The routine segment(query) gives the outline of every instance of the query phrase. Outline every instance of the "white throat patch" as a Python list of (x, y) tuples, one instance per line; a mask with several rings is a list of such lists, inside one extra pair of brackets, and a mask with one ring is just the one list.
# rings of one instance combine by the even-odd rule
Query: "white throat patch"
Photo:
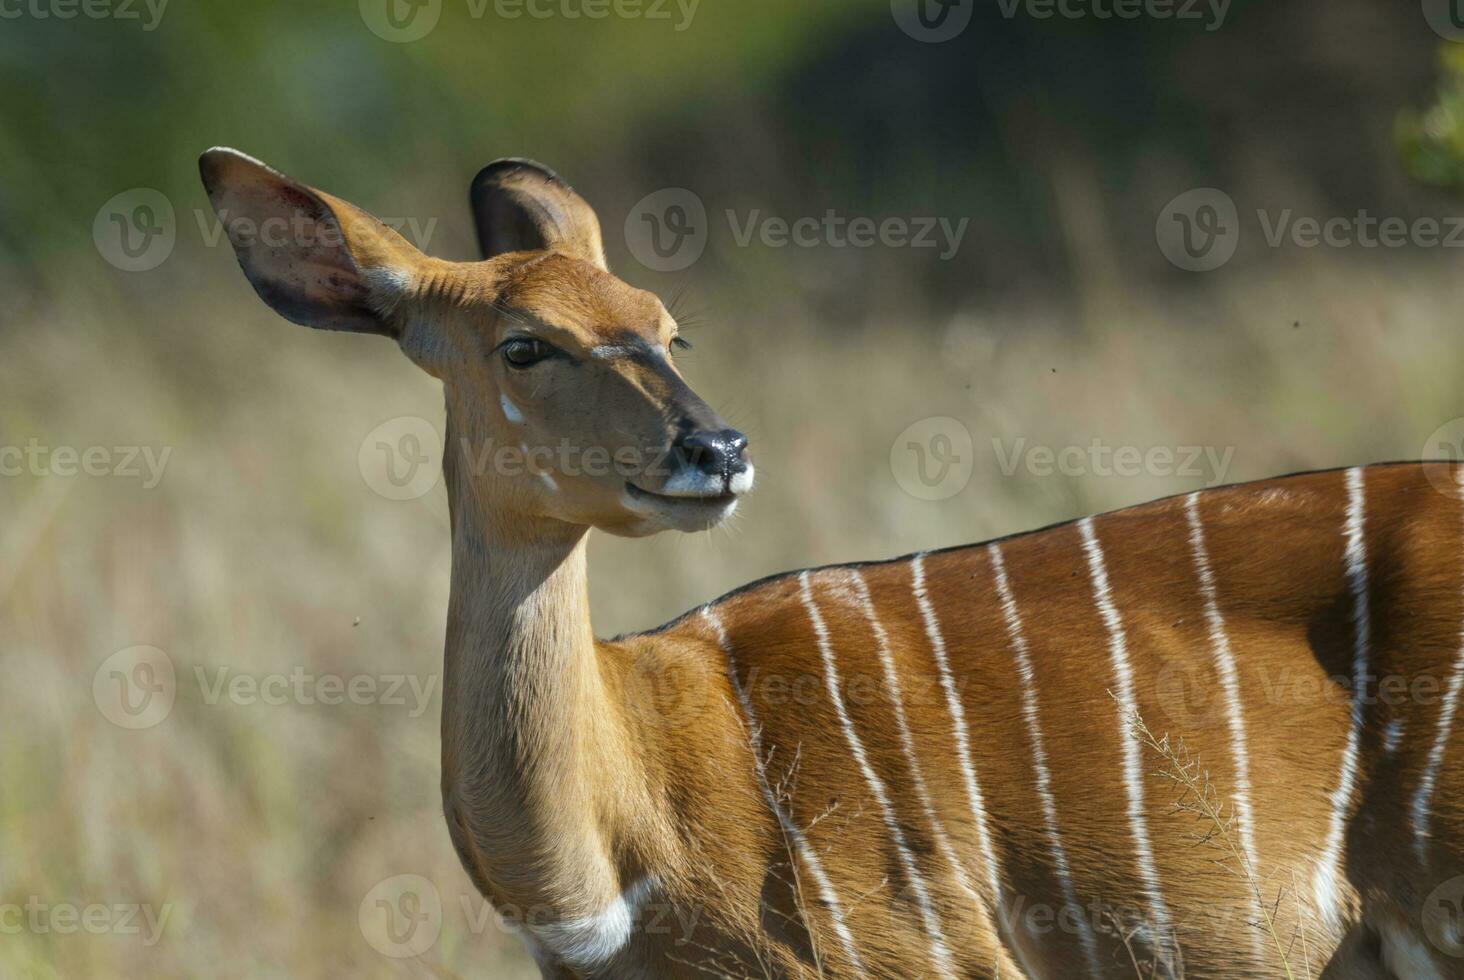
[(542, 947), (576, 972), (591, 973), (605, 966), (630, 942), (644, 904), (656, 886), (654, 878), (646, 877), (637, 882), (615, 899), (605, 910), (594, 916), (541, 925), (526, 925), (527, 930)]

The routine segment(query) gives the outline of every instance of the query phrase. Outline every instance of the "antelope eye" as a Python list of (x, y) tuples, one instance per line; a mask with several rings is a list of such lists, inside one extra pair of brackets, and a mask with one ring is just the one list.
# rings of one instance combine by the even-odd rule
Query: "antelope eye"
[(555, 349), (542, 341), (526, 338), (509, 340), (502, 348), (504, 360), (510, 367), (518, 369), (526, 368), (546, 359), (554, 353)]

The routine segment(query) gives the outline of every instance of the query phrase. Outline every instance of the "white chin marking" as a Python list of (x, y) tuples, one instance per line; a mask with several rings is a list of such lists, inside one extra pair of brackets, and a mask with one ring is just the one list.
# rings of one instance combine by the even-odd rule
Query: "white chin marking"
[(749, 464), (745, 470), (732, 476), (731, 480), (725, 484), (719, 475), (712, 475), (691, 469), (684, 469), (674, 474), (657, 492), (662, 496), (694, 498), (716, 496), (728, 492), (739, 494), (751, 491), (754, 479), (753, 467)]
[(734, 513), (739, 501), (735, 498), (721, 498), (719, 504), (708, 498), (682, 497), (663, 497), (637, 494), (627, 489), (621, 495), (621, 504), (628, 511), (639, 516), (645, 524), (645, 533), (671, 529), (692, 532), (709, 529), (720, 524)]
[(538, 475), (545, 485), (550, 491), (558, 491), (558, 485), (552, 476), (546, 471), (538, 473)]
[(523, 423), (523, 415), (516, 405), (505, 394), (500, 393), (500, 404), (505, 417), (510, 423), (519, 424)]
[(677, 472), (660, 488), (656, 492), (663, 496), (693, 498), (718, 494), (722, 491), (721, 480), (690, 468), (684, 468)]

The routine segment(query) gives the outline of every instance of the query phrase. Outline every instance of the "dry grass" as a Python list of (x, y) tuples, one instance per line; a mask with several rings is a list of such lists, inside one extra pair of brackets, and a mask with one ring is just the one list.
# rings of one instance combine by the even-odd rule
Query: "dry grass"
[[(0, 445), (172, 447), (165, 478), (152, 490), (124, 477), (21, 476), (0, 481), (0, 643), (4, 643), (0, 903), (147, 903), (172, 909), (159, 941), (148, 947), (137, 935), (23, 930), (0, 941), (0, 973), (9, 976), (535, 976), (514, 937), (494, 924), (458, 866), (439, 815), (436, 698), (415, 718), (408, 706), (210, 703), (194, 673), (387, 675), (434, 679), (439, 669), (449, 556), (441, 489), (419, 502), (390, 502), (370, 491), (357, 469), (358, 446), (375, 424), (402, 414), (440, 421), (440, 394), (386, 342), (306, 333), (264, 312), (217, 253), (198, 263), (188, 294), (152, 296), (76, 292), (62, 306), (13, 317), (0, 340)], [(765, 328), (728, 321), (699, 331), (684, 366), (694, 385), (752, 436), (762, 483), (731, 532), (639, 542), (596, 540), (592, 557), (593, 602), (601, 634), (652, 624), (753, 577), (793, 566), (887, 555), (979, 539), (1204, 485), (1204, 478), (1002, 475), (990, 440), (1026, 438), (1028, 444), (1235, 447), (1228, 479), (1419, 454), (1433, 429), (1459, 414), (1464, 281), (1448, 263), (1388, 266), (1310, 256), (1306, 265), (1217, 274), (1187, 294), (1111, 291), (1092, 300), (1083, 323), (1056, 309), (974, 311), (948, 323), (797, 327), (798, 313)], [(911, 422), (934, 414), (961, 418), (976, 440), (975, 474), (963, 493), (937, 504), (908, 497), (890, 475), (890, 443)], [(165, 649), (179, 672), (178, 702), (164, 723), (136, 732), (113, 726), (93, 704), (92, 677), (107, 655), (139, 643)], [(357, 911), (374, 883), (403, 872), (427, 877), (442, 898), (442, 934), (421, 958), (388, 959), (364, 940)]]
[[(1234, 809), (1211, 779), (1209, 772), (1182, 739), (1172, 739), (1168, 733), (1156, 736), (1136, 709), (1126, 711), (1128, 726), (1145, 748), (1162, 762), (1156, 775), (1173, 787), (1171, 811), (1193, 818), (1196, 829), (1191, 842), (1199, 848), (1214, 851), (1213, 864), (1243, 882), (1258, 914), (1252, 925), (1264, 935), (1267, 948), (1274, 953), (1277, 973), (1289, 980), (1313, 980), (1304, 926), (1309, 916), (1297, 889), (1298, 931), (1294, 942), (1282, 941), (1278, 910), (1285, 896), (1284, 891), (1270, 897), (1266, 877), (1253, 863), (1246, 849), (1242, 846)], [(1123, 939), (1139, 976), (1183, 978), (1183, 963), (1142, 965), (1130, 940), (1132, 931), (1123, 931)], [(1293, 958), (1299, 958), (1300, 964), (1293, 968)]]

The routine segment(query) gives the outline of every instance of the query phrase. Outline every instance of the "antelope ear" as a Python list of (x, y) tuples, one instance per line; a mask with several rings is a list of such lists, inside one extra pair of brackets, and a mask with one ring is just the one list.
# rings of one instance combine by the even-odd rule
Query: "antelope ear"
[(366, 212), (296, 181), (237, 150), (219, 147), (208, 150), (200, 158), (201, 179), (245, 274), (262, 300), (287, 319), (309, 327), (397, 336), (399, 327), (390, 314), (411, 286), (424, 256), (403, 238)]
[(471, 185), (470, 198), (481, 251), (485, 259), (508, 252), (542, 250), (554, 251), (581, 259), (603, 270), (607, 269), (598, 219), (590, 205), (550, 169), (528, 159), (509, 158), (492, 162), (480, 171)]

